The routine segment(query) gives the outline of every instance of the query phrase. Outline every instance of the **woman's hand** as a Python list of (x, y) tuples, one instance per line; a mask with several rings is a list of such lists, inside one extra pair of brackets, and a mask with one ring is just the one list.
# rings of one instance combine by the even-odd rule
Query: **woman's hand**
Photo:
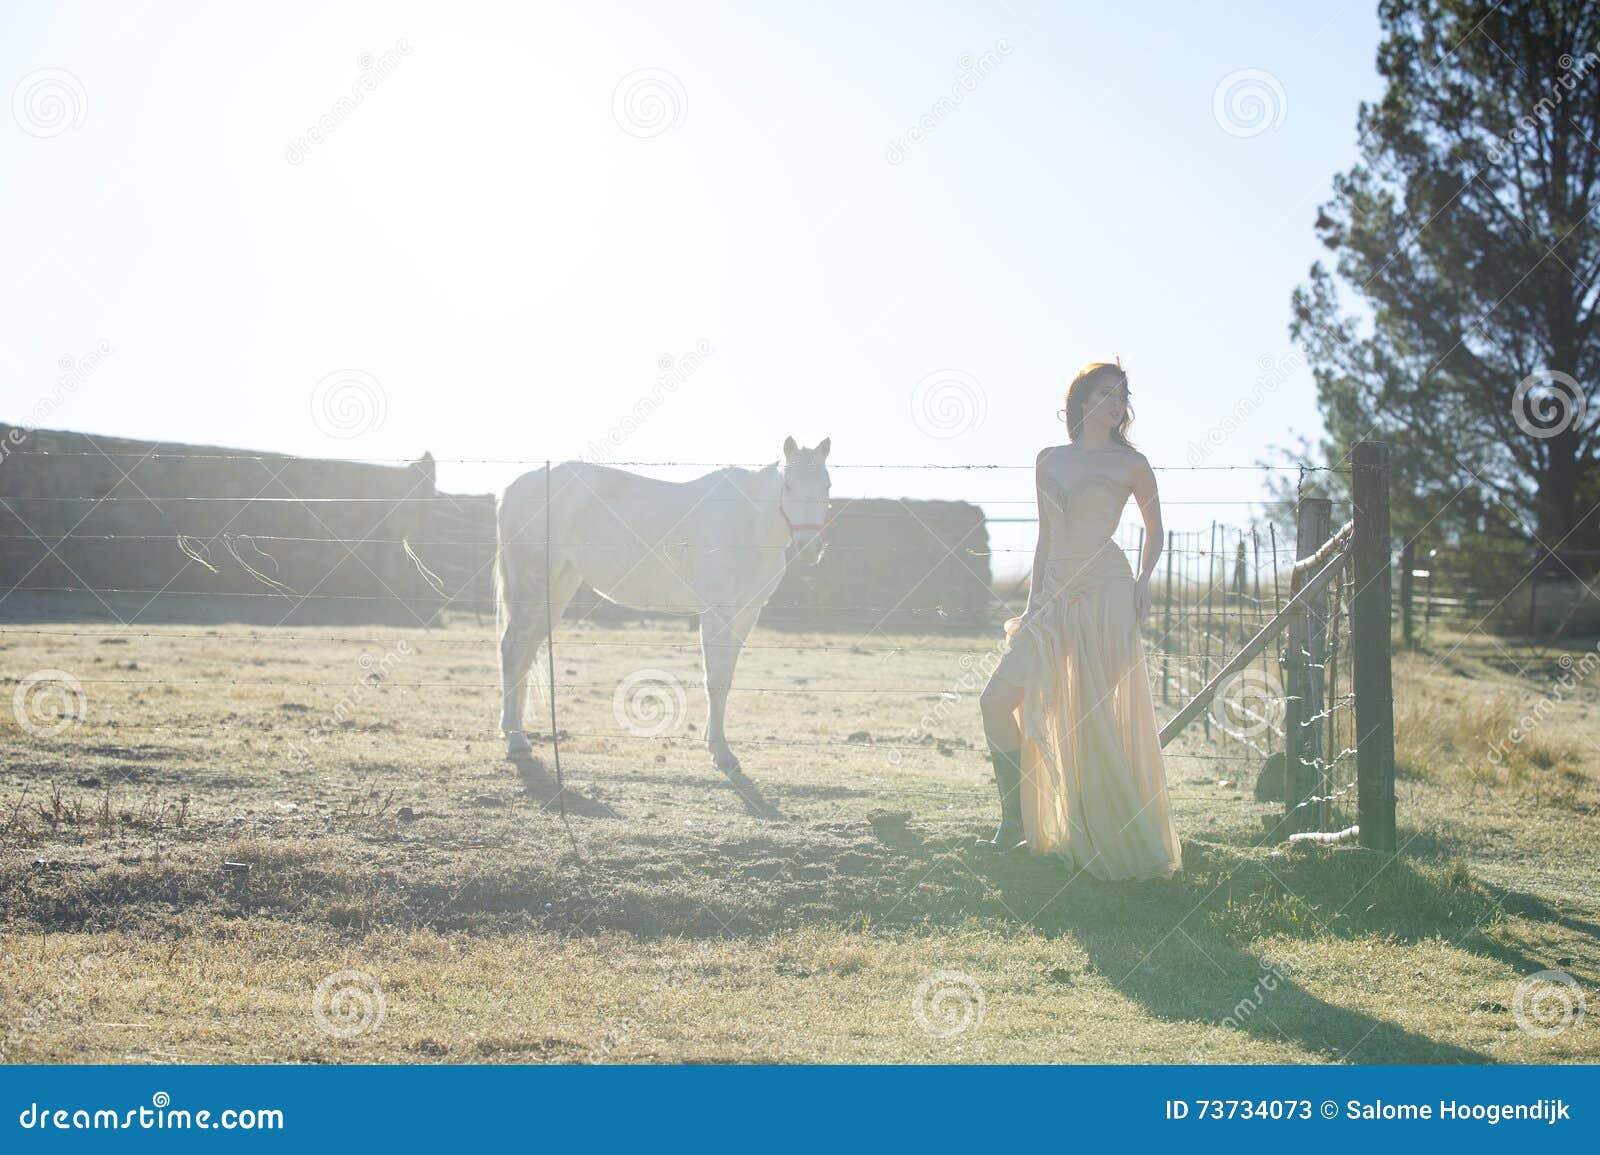
[(1135, 598), (1136, 620), (1142, 624), (1148, 617), (1152, 604), (1149, 575), (1138, 578), (1136, 585)]

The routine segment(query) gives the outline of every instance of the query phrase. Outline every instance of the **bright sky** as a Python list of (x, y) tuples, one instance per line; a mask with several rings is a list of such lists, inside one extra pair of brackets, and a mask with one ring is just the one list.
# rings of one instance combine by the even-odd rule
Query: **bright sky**
[[(1216, 4), (284, 3), (254, 5), (9, 2), (1, 19), (0, 72), (12, 115), (0, 119), (0, 217), (7, 274), (0, 282), (0, 419), (22, 424), (328, 456), (443, 459), (441, 485), (458, 491), (500, 489), (520, 467), (448, 459), (772, 461), (789, 433), (808, 445), (831, 435), (836, 463), (1031, 463), (1040, 445), (1061, 441), (1061, 389), (1081, 362), (1120, 354), (1132, 377), (1136, 441), (1157, 466), (1252, 464), (1273, 444), (1319, 429), (1308, 369), (1287, 359), (1289, 294), (1321, 252), (1310, 227), (1334, 175), (1355, 160), (1357, 103), (1378, 96), (1373, 5)], [(1030, 474), (834, 470), (835, 493), (1031, 501)], [(1190, 529), (1262, 495), (1258, 471), (1161, 473), (1169, 524)], [(1242, 71), (1269, 108), (1215, 106), (1219, 82)], [(1191, 447), (1243, 403), (1239, 427), (1197, 456)], [(61, 376), (99, 348), (95, 369)]]

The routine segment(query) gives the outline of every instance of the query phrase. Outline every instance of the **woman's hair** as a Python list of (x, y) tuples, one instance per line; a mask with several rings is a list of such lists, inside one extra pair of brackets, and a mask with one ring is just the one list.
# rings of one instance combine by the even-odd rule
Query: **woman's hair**
[[(1082, 368), (1073, 379), (1066, 392), (1064, 413), (1069, 439), (1076, 442), (1081, 431), (1087, 399), (1098, 386), (1105, 383), (1127, 387), (1127, 376), (1119, 362), (1092, 362)], [(1126, 436), (1134, 417), (1130, 403), (1125, 405), (1122, 420), (1110, 433), (1112, 442), (1131, 448), (1132, 444)]]

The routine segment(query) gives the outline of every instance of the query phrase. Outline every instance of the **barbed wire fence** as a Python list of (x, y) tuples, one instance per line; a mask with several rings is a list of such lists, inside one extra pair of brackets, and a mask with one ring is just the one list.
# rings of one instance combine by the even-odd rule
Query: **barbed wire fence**
[[(284, 459), (250, 454), (134, 454), (127, 470), (108, 455), (121, 478), (108, 492), (0, 496), (0, 542), (34, 547), (34, 565), (9, 576), (0, 604), (22, 591), (90, 599), (119, 624), (114, 628), (68, 628), (59, 622), (0, 624), (0, 638), (129, 636), (161, 640), (214, 636), (210, 632), (141, 625), (142, 609), (122, 616), (112, 604), (120, 599), (246, 600), (277, 610), (325, 604), (328, 620), (362, 616), (350, 608), (382, 604), (430, 631), (430, 644), (482, 649), (492, 643), (442, 627), (468, 616), (482, 627), (493, 608), (485, 580), (494, 565), (493, 499), (408, 491), (398, 497), (262, 492), (242, 497), (220, 493), (149, 494), (137, 483), (140, 468), (149, 462), (255, 463), (270, 471)], [(1356, 647), (1350, 635), (1358, 586), (1350, 560), (1351, 526), (1329, 536), (1335, 508), (1345, 523), (1354, 503), (1303, 497), (1297, 502), (1219, 500), (1173, 484), (1219, 471), (1267, 473), (1276, 467), (1209, 465), (1160, 468), (1166, 506), (1240, 507), (1248, 516), (1204, 528), (1167, 531), (1145, 626), (1146, 662), (1161, 708), (1200, 722), (1176, 754), (1218, 766), (1218, 777), (1257, 773), (1257, 798), (1284, 800), (1291, 832), (1349, 837), (1360, 747)], [(1026, 581), (997, 582), (993, 562), (1007, 558), (1013, 574), (1032, 556), (1031, 545), (993, 546), (988, 527), (1036, 525), (1032, 497), (980, 498), (979, 535), (930, 533), (947, 552), (945, 561), (970, 569), (987, 597), (957, 606), (910, 596), (868, 604), (770, 607), (747, 650), (879, 658), (903, 651), (903, 634), (976, 644), (916, 644), (921, 653), (943, 653), (969, 660), (958, 679), (927, 685), (884, 684), (882, 664), (873, 664), (863, 683), (803, 687), (735, 681), (733, 694), (762, 696), (906, 696), (955, 704), (982, 685), (954, 684), (974, 671), (1005, 619), (1020, 610)], [(41, 565), (74, 575), (62, 549), (177, 551), (184, 561), (165, 584), (29, 581)], [(557, 629), (555, 647), (565, 656), (610, 649), (647, 651), (640, 657), (699, 651), (699, 642)], [(631, 739), (660, 744), (664, 735), (593, 729), (565, 730), (561, 695), (616, 688), (610, 681), (558, 676), (551, 655), (547, 688), (553, 731), (549, 737)], [(239, 677), (76, 679), (83, 684), (342, 688), (346, 681)], [(283, 623), (239, 634), (254, 643), (294, 645), (305, 641), (370, 646), (386, 640), (348, 626), (319, 627), (313, 634)], [(842, 474), (858, 471), (1004, 474), (1033, 468), (1008, 464), (876, 463), (829, 465)], [(858, 518), (906, 522), (920, 502), (860, 497), (835, 501)], [(319, 580), (291, 582), (285, 549), (324, 549), (343, 552)], [(500, 690), (499, 680), (428, 682), (376, 676), (373, 691)], [(740, 740), (752, 748), (861, 750), (863, 743), (848, 737), (808, 739), (795, 735)], [(1309, 594), (1296, 584), (1319, 547), (1337, 553), (1338, 573), (1322, 574)], [(353, 559), (369, 571), (371, 589), (326, 590), (329, 578)], [(828, 639), (829, 613), (847, 610), (855, 625), (862, 617), (872, 624), (846, 645)], [(320, 532), (266, 532), (282, 525), (254, 524), (263, 510), (291, 511)], [(1136, 571), (1144, 548), (1144, 527), (1124, 520), (1116, 539)], [(890, 755), (924, 751), (944, 744), (924, 734), (869, 745)], [(105, 525), (107, 508), (125, 503), (162, 523)], [(847, 564), (883, 548), (865, 541), (829, 545)], [(205, 589), (206, 579), (234, 569), (257, 588)], [(375, 516), (361, 516), (364, 532), (353, 534), (330, 522), (370, 505)], [(714, 468), (716, 463), (608, 462), (621, 468)], [(577, 608), (580, 617), (633, 616), (626, 610), (594, 602)], [(529, 465), (530, 462), (447, 459), (447, 463)], [(1392, 733), (1389, 735), (1389, 823), (1392, 830)], [(423, 519), (396, 519), (395, 511), (426, 509)], [(1275, 631), (1288, 640), (1277, 650), (1261, 639)], [(414, 468), (418, 463), (368, 459), (363, 463)], [(1382, 543), (1387, 608), (1388, 542)], [(32, 507), (52, 510), (42, 526)]]

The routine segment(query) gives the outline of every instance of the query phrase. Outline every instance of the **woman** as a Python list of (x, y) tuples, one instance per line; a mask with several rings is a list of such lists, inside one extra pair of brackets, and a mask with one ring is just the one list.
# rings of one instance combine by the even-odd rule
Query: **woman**
[[(1147, 460), (1126, 439), (1132, 417), (1126, 376), (1119, 363), (1095, 362), (1081, 370), (1067, 389), (1065, 415), (1070, 445), (1048, 447), (1038, 455), (1036, 471), (1039, 532), (1028, 602), (1022, 617), (1007, 622), (1008, 648), (981, 697), (984, 726), (1002, 802), (1002, 821), (994, 838), (977, 845), (1005, 850), (1025, 841), (1034, 854), (1059, 856), (1098, 878), (1117, 879), (1167, 876), (1181, 868), (1180, 846), (1169, 812), (1163, 761), (1139, 629), (1150, 608), (1150, 580), (1162, 549), (1163, 529), (1156, 481)], [(1130, 493), (1136, 497), (1147, 531), (1137, 580), (1113, 537)]]

